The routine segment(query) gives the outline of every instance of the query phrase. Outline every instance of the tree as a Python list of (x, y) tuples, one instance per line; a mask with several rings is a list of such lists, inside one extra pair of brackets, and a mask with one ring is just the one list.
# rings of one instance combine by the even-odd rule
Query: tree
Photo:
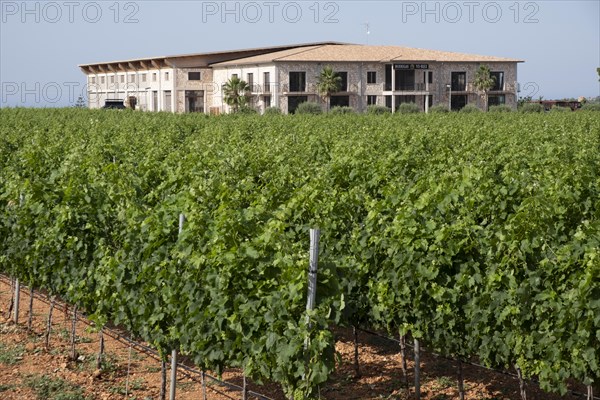
[(250, 88), (247, 82), (240, 79), (236, 76), (232, 76), (223, 86), (223, 90), (224, 100), (233, 110), (233, 112), (237, 112), (241, 108), (247, 106), (250, 95)]
[(81, 96), (79, 96), (74, 106), (76, 108), (86, 108), (86, 103), (83, 97)]
[(324, 99), (327, 105), (327, 109), (329, 109), (330, 104), (330, 98), (332, 93), (338, 92), (341, 86), (341, 82), (342, 78), (335, 72), (331, 66), (325, 66), (321, 72), (317, 79), (317, 85), (318, 91)]
[(491, 76), (490, 68), (486, 65), (481, 65), (475, 75), (474, 84), (475, 89), (482, 94), (484, 101), (484, 110), (487, 110), (488, 96), (488, 91), (494, 87), (495, 83), (495, 77)]

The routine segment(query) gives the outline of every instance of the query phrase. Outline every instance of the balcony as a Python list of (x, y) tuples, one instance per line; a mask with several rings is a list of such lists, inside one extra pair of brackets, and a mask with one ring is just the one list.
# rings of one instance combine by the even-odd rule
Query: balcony
[[(426, 85), (428, 84), (420, 82), (418, 83), (396, 83), (394, 92), (428, 92), (431, 90), (432, 84)], [(382, 91), (388, 91), (386, 92), (392, 91), (392, 84), (388, 82), (381, 84), (382, 87)]]

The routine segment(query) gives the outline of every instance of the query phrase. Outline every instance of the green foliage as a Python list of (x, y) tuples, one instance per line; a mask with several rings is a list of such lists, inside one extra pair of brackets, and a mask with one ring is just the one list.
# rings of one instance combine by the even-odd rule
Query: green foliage
[(24, 354), (24, 347), (21, 345), (8, 346), (4, 343), (0, 343), (0, 364), (8, 365), (8, 366), (17, 364), (21, 361)]
[(430, 107), (428, 112), (434, 114), (439, 114), (448, 113), (449, 111), (448, 107), (445, 105), (440, 104)]
[[(587, 384), (600, 381), (600, 279), (600, 199), (598, 118), (592, 113), (497, 114), (486, 116), (451, 113), (443, 115), (416, 115), (401, 120), (367, 115), (273, 118), (212, 118), (191, 114), (116, 113), (72, 109), (1, 109), (0, 119), (0, 271), (76, 304), (100, 326), (108, 322), (123, 325), (135, 336), (155, 345), (165, 356), (176, 346), (204, 369), (218, 372), (227, 367), (240, 367), (249, 377), (281, 383), (287, 394), (309, 399), (333, 371), (335, 358), (332, 324), (356, 324), (411, 334), (429, 348), (446, 355), (478, 358), (491, 367), (519, 365), (526, 377), (537, 376), (546, 390), (564, 392), (568, 380)], [(322, 230), (316, 310), (306, 312), (308, 231), (317, 225)], [(187, 216), (182, 232), (178, 235), (178, 214)]]
[(419, 107), (414, 103), (401, 103), (397, 108), (397, 113), (404, 114), (413, 114), (418, 113), (421, 111)]
[(488, 110), (488, 112), (497, 113), (503, 113), (512, 112), (513, 110), (510, 106), (503, 104), (502, 105), (498, 105), (490, 106)]
[(232, 107), (233, 112), (237, 111), (241, 108), (247, 106), (249, 99), (250, 85), (236, 76), (233, 76), (224, 84), (222, 89), (225, 103)]
[(367, 111), (366, 109), (367, 114), (387, 114), (391, 113), (391, 109), (387, 107), (380, 105), (373, 104), (367, 106)]
[(518, 110), (518, 111), (526, 113), (540, 113), (544, 112), (544, 108), (542, 104), (536, 103), (524, 103)]
[(330, 113), (333, 114), (354, 114), (356, 113), (354, 109), (352, 107), (344, 106), (337, 106), (332, 108), (331, 107)]
[(549, 110), (552, 112), (572, 112), (571, 108), (567, 107), (558, 106), (554, 106)]
[(304, 102), (300, 104), (299, 104), (297, 108), (296, 109), (296, 114), (311, 114), (313, 115), (322, 113), (322, 108), (320, 107), (322, 106), (317, 103), (313, 102)]
[(37, 400), (86, 400), (82, 389), (67, 382), (59, 378), (47, 376), (48, 375), (34, 375), (29, 377), (25, 381), (25, 385), (34, 391)]
[(258, 114), (258, 111), (255, 109), (247, 105), (243, 105), (245, 106), (242, 106), (235, 112), (239, 114), (254, 115)]
[(458, 112), (463, 113), (478, 113), (482, 112), (482, 110), (473, 104), (467, 104)]
[(600, 111), (600, 103), (589, 103), (589, 102), (581, 106), (580, 110), (585, 111)]
[(264, 115), (281, 115), (282, 113), (281, 109), (277, 107), (269, 107), (264, 110)]

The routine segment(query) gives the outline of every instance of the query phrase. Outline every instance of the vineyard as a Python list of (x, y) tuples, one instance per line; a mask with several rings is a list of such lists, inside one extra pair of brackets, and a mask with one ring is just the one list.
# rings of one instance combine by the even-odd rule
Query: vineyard
[[(490, 367), (515, 369), (526, 378), (536, 377), (544, 390), (565, 393), (572, 382), (596, 389), (600, 381), (600, 119), (596, 113), (399, 115), (239, 116), (181, 115), (111, 111), (2, 109), (0, 121), (0, 272), (75, 304), (99, 326), (110, 323), (125, 327), (132, 335), (152, 344), (165, 359), (175, 349), (193, 360), (199, 369), (218, 372), (234, 366), (256, 381), (278, 382), (289, 397), (308, 398), (329, 378), (336, 364), (332, 326), (359, 326), (413, 339), (442, 355), (465, 361), (475, 359)], [(307, 311), (309, 229), (321, 229), (315, 309)]]

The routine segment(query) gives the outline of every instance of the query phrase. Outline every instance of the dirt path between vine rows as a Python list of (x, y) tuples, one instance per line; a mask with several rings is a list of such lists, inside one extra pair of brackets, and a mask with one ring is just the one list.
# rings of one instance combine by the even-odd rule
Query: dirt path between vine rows
[[(147, 400), (159, 398), (161, 363), (153, 356), (130, 346), (123, 339), (118, 340), (105, 334), (105, 357), (101, 370), (96, 369), (96, 356), (99, 346), (99, 335), (88, 322), (78, 321), (76, 325), (76, 340), (77, 361), (70, 360), (70, 335), (72, 311), (61, 303), (54, 309), (49, 347), (45, 348), (44, 335), (49, 306), (42, 298), (34, 296), (33, 321), (31, 333), (27, 330), (29, 290), (21, 290), (19, 325), (15, 325), (7, 314), (11, 299), (11, 287), (8, 280), (0, 278), (0, 399), (7, 400)], [(397, 343), (365, 332), (358, 332), (360, 377), (355, 378), (353, 333), (351, 329), (335, 328), (336, 348), (342, 360), (329, 382), (320, 389), (321, 400), (384, 399), (406, 400), (414, 398), (414, 388), (403, 389), (399, 347)], [(465, 364), (464, 369), (466, 396), (467, 400), (520, 400), (518, 383), (514, 377)], [(422, 382), (422, 399), (432, 400), (459, 399), (456, 384), (457, 365), (453, 362), (424, 353), (421, 358)], [(177, 400), (203, 400), (203, 387), (200, 374), (188, 373), (179, 367), (177, 386)], [(204, 388), (208, 400), (242, 399), (242, 391), (212, 381), (207, 376)], [(262, 386), (249, 382), (249, 389), (275, 400), (286, 400), (277, 384), (267, 384)], [(542, 392), (533, 384), (528, 384), (527, 389), (528, 400), (582, 399), (573, 395), (561, 397)], [(222, 377), (225, 382), (242, 387), (243, 377), (239, 371), (227, 370)], [(413, 380), (413, 362), (410, 354), (408, 363), (409, 379)], [(248, 399), (259, 398), (249, 395)]]

